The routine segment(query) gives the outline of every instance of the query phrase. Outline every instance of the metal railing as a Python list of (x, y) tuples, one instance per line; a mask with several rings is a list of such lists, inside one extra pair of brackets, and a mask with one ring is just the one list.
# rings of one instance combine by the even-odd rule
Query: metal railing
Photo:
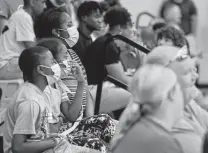
[[(150, 50), (141, 45), (140, 45), (129, 39), (121, 35), (114, 35), (116, 36), (112, 36), (108, 39), (107, 39), (105, 48), (107, 49), (108, 44), (113, 41), (116, 40), (120, 40), (136, 48), (142, 52), (146, 53), (147, 55), (150, 51)], [(99, 114), (100, 104), (102, 92), (103, 81), (105, 80), (100, 80), (97, 88), (96, 98), (95, 105), (95, 115), (98, 114)], [(115, 84), (115, 85), (120, 87), (126, 90), (128, 89), (127, 85), (114, 78), (113, 77), (108, 75), (106, 79), (111, 82)], [(103, 68), (103, 72), (105, 72), (105, 65)], [(104, 61), (103, 63), (105, 63)]]

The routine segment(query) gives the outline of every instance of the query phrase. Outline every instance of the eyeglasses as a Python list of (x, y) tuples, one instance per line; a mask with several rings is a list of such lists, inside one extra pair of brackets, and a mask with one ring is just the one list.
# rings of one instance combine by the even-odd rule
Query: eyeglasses
[(168, 67), (172, 62), (177, 61), (182, 61), (187, 58), (190, 57), (188, 53), (188, 49), (187, 46), (185, 46), (181, 48), (178, 52), (176, 56), (171, 60), (169, 62), (165, 67)]

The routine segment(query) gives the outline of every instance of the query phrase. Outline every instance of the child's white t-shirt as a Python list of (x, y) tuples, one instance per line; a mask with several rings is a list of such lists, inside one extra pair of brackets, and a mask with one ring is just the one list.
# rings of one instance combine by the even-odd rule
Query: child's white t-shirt
[(19, 57), (21, 53), (25, 48), (23, 41), (34, 42), (35, 40), (35, 36), (34, 29), (33, 20), (30, 14), (28, 14), (24, 9), (20, 9), (14, 13), (10, 18), (7, 25), (8, 26), (8, 30), (3, 33), (0, 38), (0, 68), (4, 66), (9, 60), (15, 57)]

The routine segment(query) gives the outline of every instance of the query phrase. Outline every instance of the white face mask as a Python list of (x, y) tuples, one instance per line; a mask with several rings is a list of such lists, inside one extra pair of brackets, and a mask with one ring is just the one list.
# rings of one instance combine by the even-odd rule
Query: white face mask
[(51, 69), (54, 74), (52, 75), (46, 75), (45, 73), (45, 76), (47, 80), (49, 85), (53, 84), (59, 80), (60, 80), (61, 76), (61, 69), (59, 65), (60, 64), (55, 64), (50, 67), (45, 66), (41, 65), (39, 66), (44, 67), (50, 69)]
[(64, 40), (65, 40), (65, 42), (70, 46), (68, 47), (73, 47), (78, 41), (79, 37), (79, 33), (76, 26), (73, 26), (71, 27), (66, 30), (62, 29), (58, 29), (60, 30), (68, 32), (69, 38), (64, 38), (60, 36), (59, 37)]

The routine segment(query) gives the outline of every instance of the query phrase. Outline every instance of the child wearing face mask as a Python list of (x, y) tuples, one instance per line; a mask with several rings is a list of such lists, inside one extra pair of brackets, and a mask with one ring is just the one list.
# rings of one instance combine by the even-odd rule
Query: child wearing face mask
[[(57, 39), (53, 38), (49, 39), (41, 40), (37, 45), (48, 48), (52, 53), (55, 59), (60, 66), (60, 67), (52, 67), (52, 69), (55, 75), (54, 75), (52, 81), (57, 79), (60, 73), (62, 79), (76, 79), (77, 85), (76, 93), (68, 89), (66, 85), (59, 79), (55, 84), (51, 85), (46, 88), (45, 93), (50, 100), (51, 104), (49, 105), (52, 111), (48, 121), (51, 121), (51, 126), (50, 128), (53, 132), (65, 135), (70, 143), (80, 146), (84, 146), (101, 151), (104, 153), (107, 152), (107, 145), (110, 141), (114, 134), (116, 125), (114, 120), (109, 117), (108, 115), (102, 114), (85, 118), (84, 112), (85, 112), (88, 106), (83, 102), (83, 97), (84, 91), (86, 87), (86, 84), (81, 67), (74, 61), (68, 60), (68, 55), (66, 47)], [(58, 123), (56, 119), (60, 119)], [(59, 68), (60, 68), (61, 66), (61, 74)], [(62, 117), (60, 115), (62, 111)]]
[[(59, 136), (52, 133), (55, 129), (52, 131), (50, 127), (51, 123), (57, 123), (51, 114), (52, 110), (50, 106), (51, 103), (45, 94), (49, 87), (50, 87), (52, 91), (52, 86), (60, 77), (60, 68), (58, 64), (54, 62), (53, 57), (50, 51), (43, 47), (32, 47), (24, 50), (20, 56), (19, 61), (19, 65), (24, 77), (24, 83), (14, 95), (11, 104), (8, 108), (5, 115), (4, 132), (4, 153), (19, 152), (31, 152), (29, 153), (45, 152), (49, 153), (52, 152), (59, 153), (57, 152), (66, 153), (71, 152), (76, 153), (88, 150), (90, 149), (83, 147), (79, 147), (71, 144), (64, 138)], [(57, 93), (55, 87), (52, 92)], [(95, 153), (97, 151), (90, 150), (91, 153)], [(59, 92), (60, 95), (63, 92)]]

